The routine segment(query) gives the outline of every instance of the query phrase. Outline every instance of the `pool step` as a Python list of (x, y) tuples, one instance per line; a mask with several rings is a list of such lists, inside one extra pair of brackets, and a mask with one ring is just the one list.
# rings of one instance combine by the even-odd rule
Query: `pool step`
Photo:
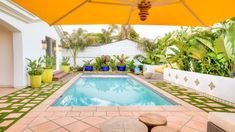
[(53, 80), (56, 81), (60, 80), (65, 77), (69, 75), (69, 73), (67, 73), (60, 71), (55, 71), (53, 75)]

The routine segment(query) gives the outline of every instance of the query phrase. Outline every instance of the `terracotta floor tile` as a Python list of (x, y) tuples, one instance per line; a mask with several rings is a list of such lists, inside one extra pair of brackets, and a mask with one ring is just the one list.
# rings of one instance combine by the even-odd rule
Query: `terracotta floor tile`
[(140, 107), (135, 106), (137, 107), (131, 106), (122, 106), (118, 108), (120, 109), (118, 110), (128, 112), (140, 111)]
[(65, 117), (67, 114), (67, 112), (53, 112), (53, 115), (51, 116), (58, 117)]
[(100, 117), (87, 117), (89, 118), (82, 119), (82, 121), (94, 126), (105, 121), (106, 120)]
[(101, 132), (101, 130), (97, 128), (93, 127), (91, 127), (87, 129), (83, 132)]
[(73, 106), (72, 111), (87, 112), (92, 112), (96, 111), (96, 107), (74, 107)]
[(94, 116), (106, 116), (106, 112), (94, 112)]
[(184, 126), (188, 127), (201, 131), (206, 131), (207, 127), (207, 124), (197, 121), (194, 121), (192, 120), (190, 121)]
[(160, 106), (142, 106), (144, 107), (140, 107), (140, 111), (164, 111), (164, 109)]
[(54, 113), (55, 112), (49, 112), (45, 111), (47, 112), (43, 112), (39, 114), (39, 117), (52, 117)]
[(75, 112), (77, 111), (73, 112), (71, 111), (66, 113), (68, 114), (65, 116), (74, 116), (72, 117), (80, 116), (81, 112)]
[(97, 111), (104, 111), (102, 112), (106, 111), (107, 113), (107, 111), (111, 112), (115, 112), (119, 111), (118, 107), (110, 106), (103, 106), (101, 107), (97, 107)]
[(119, 112), (107, 112), (107, 116), (119, 116), (120, 115)]
[(60, 127), (61, 126), (59, 126), (53, 122), (51, 121), (50, 121), (43, 123), (32, 127), (29, 129), (31, 129), (35, 132), (41, 132), (43, 129), (43, 132), (49, 132), (54, 130)]
[(93, 116), (93, 112), (81, 112), (80, 115), (82, 117), (84, 117)]
[(120, 116), (133, 116), (133, 113), (131, 112), (120, 112)]
[(179, 131), (184, 132), (202, 132), (188, 127), (184, 127)]
[(30, 126), (34, 126), (50, 121), (48, 119), (41, 117), (37, 117), (39, 118), (35, 118), (32, 122), (30, 122), (29, 126), (32, 127)]
[(20, 124), (29, 124), (36, 118), (32, 117), (27, 117), (29, 118), (22, 118), (18, 121), (15, 123)]
[(59, 112), (59, 111), (63, 112), (67, 111), (71, 111), (72, 108), (70, 107), (50, 107), (46, 110), (48, 111), (52, 111), (53, 112), (54, 111)]
[(59, 128), (55, 130), (51, 131), (54, 132), (69, 132), (69, 131), (61, 127), (62, 128)]
[(27, 126), (28, 125), (14, 125), (12, 126), (5, 131), (7, 132), (20, 132), (25, 130)]
[(76, 121), (77, 121), (77, 120), (71, 117), (63, 117), (61, 118), (60, 118), (53, 120), (55, 123), (60, 125), (61, 126), (67, 125)]
[(63, 127), (65, 128), (72, 132), (79, 132), (89, 128), (90, 126), (91, 128), (91, 126), (80, 121), (77, 121), (73, 123), (65, 126)]
[(39, 112), (35, 112), (31, 111), (24, 116), (26, 117), (36, 117), (41, 113)]

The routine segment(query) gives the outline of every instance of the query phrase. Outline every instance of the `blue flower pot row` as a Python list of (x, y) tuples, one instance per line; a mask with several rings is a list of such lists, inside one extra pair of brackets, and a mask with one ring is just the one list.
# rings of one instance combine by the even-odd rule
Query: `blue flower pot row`
[[(93, 66), (85, 66), (84, 69), (86, 71), (93, 71), (94, 70)], [(126, 71), (126, 66), (117, 66), (117, 70), (120, 71)], [(110, 69), (110, 67), (108, 66), (102, 66), (101, 69), (101, 71), (109, 71)]]

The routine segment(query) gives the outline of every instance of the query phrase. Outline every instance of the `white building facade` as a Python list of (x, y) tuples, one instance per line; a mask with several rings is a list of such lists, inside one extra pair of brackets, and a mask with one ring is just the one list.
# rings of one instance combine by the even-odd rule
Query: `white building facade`
[(27, 86), (28, 82), (27, 67), (27, 63), (26, 58), (32, 59), (36, 59), (46, 54), (47, 50), (42, 48), (42, 40), (48, 41), (53, 40), (54, 45), (53, 49), (57, 52), (54, 52), (57, 59), (57, 68), (59, 68), (59, 64), (61, 59), (61, 52), (58, 51), (58, 47), (60, 44), (60, 36), (62, 33), (58, 27), (51, 27), (47, 24), (33, 15), (9, 1), (0, 1), (0, 87), (12, 87), (19, 88)]

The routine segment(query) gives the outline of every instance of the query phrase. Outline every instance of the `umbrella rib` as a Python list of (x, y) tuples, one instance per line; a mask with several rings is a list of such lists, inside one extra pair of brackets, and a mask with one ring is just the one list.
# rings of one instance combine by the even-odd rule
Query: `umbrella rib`
[(132, 4), (131, 4), (125, 3), (127, 4), (123, 3), (118, 3), (104, 2), (94, 1), (90, 1), (90, 3), (98, 4), (111, 5), (124, 6), (132, 6)]
[(127, 24), (127, 26), (130, 22), (130, 20), (134, 10), (134, 7), (132, 6), (128, 17)]
[(91, 1), (92, 0), (86, 0), (84, 1), (72, 9), (62, 16), (60, 17), (50, 24), (51, 25), (53, 25), (57, 23), (61, 20), (68, 16), (70, 14), (75, 11), (79, 8), (86, 4), (87, 3)]
[(190, 8), (181, 0), (179, 0), (180, 2), (190, 13), (202, 26), (206, 26), (202, 21)]

